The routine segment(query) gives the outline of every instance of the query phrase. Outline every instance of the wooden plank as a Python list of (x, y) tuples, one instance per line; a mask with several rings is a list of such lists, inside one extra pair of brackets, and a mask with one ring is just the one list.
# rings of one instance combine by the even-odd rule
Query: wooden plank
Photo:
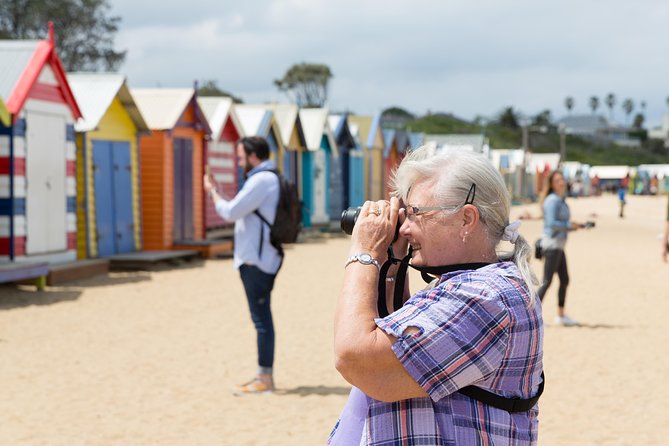
[(186, 260), (191, 260), (199, 255), (198, 250), (184, 250), (162, 251), (156, 250), (154, 251), (141, 251), (116, 255), (108, 257), (111, 269), (138, 269), (149, 268), (155, 266), (159, 263), (168, 262), (177, 263)]
[(201, 257), (208, 259), (215, 258), (219, 256), (229, 256), (233, 254), (234, 245), (232, 239), (221, 239), (217, 240), (203, 240), (191, 241), (175, 242), (173, 248), (179, 250), (194, 250), (198, 252)]
[(16, 263), (0, 264), (0, 283), (6, 283), (39, 278), (47, 275), (49, 267), (48, 263), (38, 262), (40, 263)]
[(50, 266), (46, 281), (47, 285), (51, 286), (68, 282), (87, 278), (99, 275), (106, 274), (109, 270), (109, 260), (105, 259), (86, 259), (70, 262), (55, 264)]

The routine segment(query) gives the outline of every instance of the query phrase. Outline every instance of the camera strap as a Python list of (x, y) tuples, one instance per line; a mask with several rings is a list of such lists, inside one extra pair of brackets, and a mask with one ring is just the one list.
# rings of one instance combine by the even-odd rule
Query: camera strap
[(422, 279), (427, 283), (444, 274), (455, 271), (478, 269), (491, 263), (467, 263), (450, 265), (419, 267), (410, 264), (413, 249), (410, 245), (407, 255), (401, 259), (395, 257), (391, 246), (388, 249), (388, 258), (381, 267), (378, 285), (378, 299), (377, 304), (378, 312), (380, 317), (385, 317), (389, 315), (388, 307), (386, 301), (386, 296), (387, 274), (390, 267), (395, 264), (400, 264), (394, 281), (393, 305), (391, 309), (393, 311), (402, 307), (403, 303), (404, 291), (406, 276), (409, 267), (421, 272)]
[[(388, 260), (381, 266), (378, 288), (378, 312), (380, 317), (385, 317), (389, 315), (386, 299), (386, 280), (388, 271), (391, 265), (399, 263), (399, 268), (394, 282), (393, 311), (402, 307), (406, 274), (409, 267), (421, 272), (421, 276), (425, 282), (429, 283), (441, 275), (449, 272), (476, 269), (489, 265), (491, 263), (469, 263), (430, 267), (419, 267), (409, 264), (413, 250), (410, 246), (408, 254), (401, 259), (395, 258), (392, 247), (388, 247)], [(459, 389), (459, 393), (494, 407), (511, 413), (528, 411), (537, 403), (544, 390), (545, 378), (543, 370), (540, 383), (537, 393), (532, 397), (527, 399), (504, 397), (485, 390), (474, 385), (467, 386)]]

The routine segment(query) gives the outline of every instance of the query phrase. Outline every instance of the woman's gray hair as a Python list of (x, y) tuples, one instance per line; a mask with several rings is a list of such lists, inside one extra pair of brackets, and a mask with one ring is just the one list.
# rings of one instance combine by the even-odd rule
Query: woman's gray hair
[[(475, 185), (475, 196), (472, 204), (477, 208), (491, 247), (497, 248), (506, 228), (509, 224), (510, 204), (510, 197), (503, 179), (499, 172), (485, 156), (464, 150), (457, 150), (434, 154), (429, 148), (424, 146), (410, 152), (404, 159), (394, 174), (392, 180), (393, 194), (406, 202), (411, 186), (420, 181), (434, 179), (432, 185), (433, 195), (438, 205), (460, 208), (465, 204), (473, 184)], [(531, 247), (525, 238), (519, 235), (514, 244), (511, 260), (516, 264), (524, 281), (527, 285), (533, 300), (538, 281), (530, 266), (532, 251)]]

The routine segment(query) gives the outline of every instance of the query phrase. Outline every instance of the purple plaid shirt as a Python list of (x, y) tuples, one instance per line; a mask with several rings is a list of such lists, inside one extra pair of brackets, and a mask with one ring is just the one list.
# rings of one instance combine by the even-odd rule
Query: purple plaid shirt
[[(538, 405), (527, 412), (511, 413), (490, 406), (458, 393), (458, 389), (473, 384), (500, 396), (529, 398), (535, 395), (541, 382), (543, 331), (540, 301), (529, 304), (530, 294), (513, 262), (500, 262), (475, 270), (453, 272), (443, 275), (436, 287), (416, 293), (401, 309), (376, 322), (381, 329), (398, 339), (392, 349), (407, 371), (428, 394), (429, 398), (418, 398), (386, 403), (369, 398), (357, 388), (353, 388), (349, 401), (328, 440), (328, 445), (536, 445), (538, 429)], [(420, 333), (403, 335), (407, 327), (417, 327)]]

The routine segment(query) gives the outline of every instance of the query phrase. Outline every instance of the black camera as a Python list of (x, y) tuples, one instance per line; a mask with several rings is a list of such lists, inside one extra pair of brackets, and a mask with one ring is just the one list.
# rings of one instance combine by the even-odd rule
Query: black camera
[[(361, 210), (361, 207), (350, 207), (343, 211), (341, 217), (340, 226), (343, 232), (349, 235), (351, 235), (356, 222)], [(394, 234), (393, 241), (394, 242), (398, 239), (400, 226), (400, 221), (398, 216)]]
[(356, 221), (361, 211), (361, 207), (350, 207), (342, 212), (340, 226), (343, 232), (351, 236)]
[(581, 225), (580, 224), (581, 228), (586, 229), (594, 228), (595, 226), (595, 222), (593, 221), (585, 221), (587, 222)]

